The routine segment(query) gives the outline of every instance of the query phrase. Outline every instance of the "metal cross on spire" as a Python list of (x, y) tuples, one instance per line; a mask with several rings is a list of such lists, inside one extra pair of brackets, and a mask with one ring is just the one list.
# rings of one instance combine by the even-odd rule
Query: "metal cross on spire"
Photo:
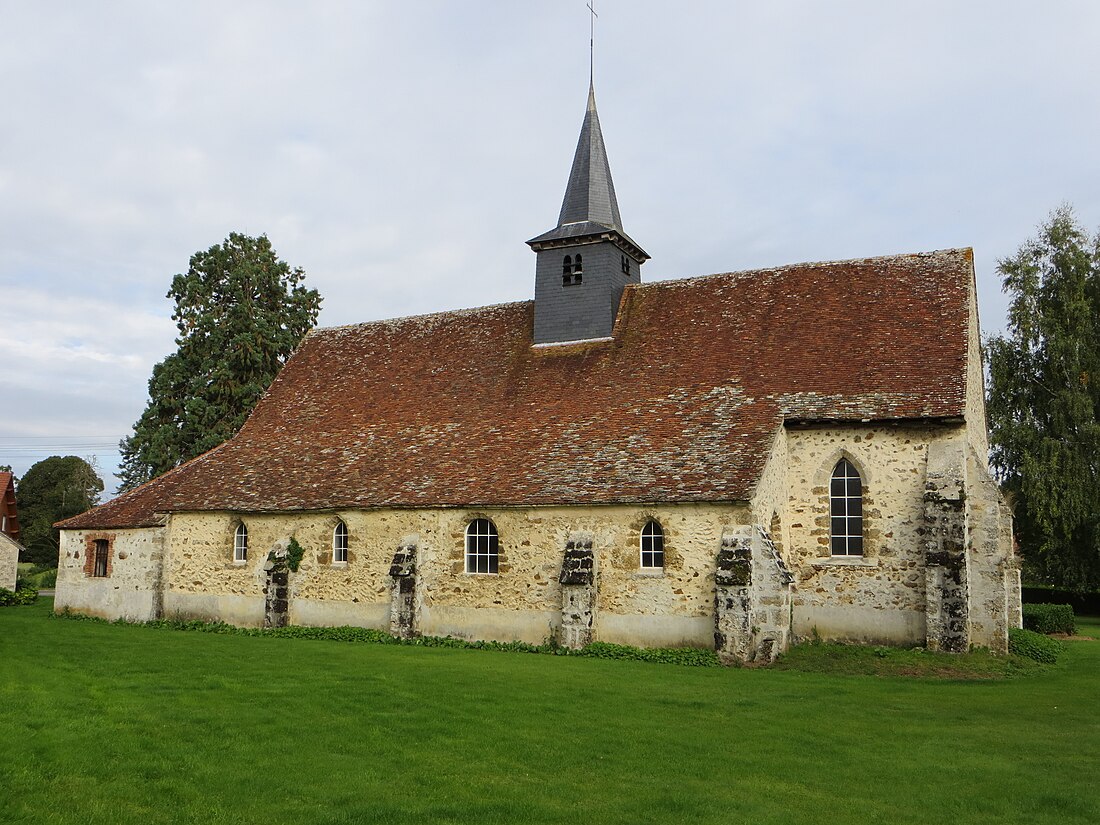
[(591, 0), (587, 4), (590, 14), (590, 87), (593, 87), (594, 71), (594, 24), (598, 15), (594, 8), (594, 4), (595, 0)]

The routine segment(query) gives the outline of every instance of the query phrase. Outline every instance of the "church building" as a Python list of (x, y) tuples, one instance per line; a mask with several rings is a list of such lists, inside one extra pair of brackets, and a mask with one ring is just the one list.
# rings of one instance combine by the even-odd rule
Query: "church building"
[[(592, 90), (557, 225), (527, 242), (535, 254), (534, 300), (310, 331), (238, 434), (213, 450), (91, 511), (63, 522), (55, 609), (128, 619), (197, 618), (246, 625), (350, 625), (389, 629), (391, 633), (584, 645), (595, 640), (651, 647), (714, 647), (725, 661), (768, 662), (795, 640), (811, 637), (964, 651), (975, 645), (1005, 652), (1008, 628), (1020, 625), (1020, 581), (1009, 512), (990, 475), (973, 254), (960, 249), (725, 273), (646, 284), (640, 271), (650, 256), (623, 228)], [(292, 538), (305, 552), (299, 566), (286, 559)]]

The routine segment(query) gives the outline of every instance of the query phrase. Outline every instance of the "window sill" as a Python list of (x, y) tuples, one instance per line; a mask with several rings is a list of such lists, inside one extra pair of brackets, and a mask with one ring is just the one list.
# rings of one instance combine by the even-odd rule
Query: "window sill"
[(330, 567), (340, 569), (348, 567), (348, 561), (334, 561), (330, 563)]
[(665, 578), (665, 572), (663, 568), (655, 568), (649, 569), (643, 568), (634, 571), (634, 577), (639, 578)]
[(242, 560), (237, 560), (235, 559), (230, 562), (233, 567), (246, 567), (248, 563), (248, 559)]
[(874, 568), (879, 567), (879, 560), (873, 557), (869, 558), (861, 556), (833, 556), (826, 558), (819, 558), (812, 561), (812, 566), (816, 568), (845, 567)]

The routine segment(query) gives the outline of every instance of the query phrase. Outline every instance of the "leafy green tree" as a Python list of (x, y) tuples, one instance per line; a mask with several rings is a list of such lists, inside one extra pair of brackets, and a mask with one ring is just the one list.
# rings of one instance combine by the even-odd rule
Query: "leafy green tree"
[(987, 341), (990, 375), (988, 404), (992, 465), (1015, 502), (1016, 532), (1028, 573), (1039, 580), (1079, 590), (1100, 588), (1100, 234), (1093, 240), (1078, 224), (1072, 209), (1065, 205), (1053, 213), (1034, 238), (1026, 242), (1014, 256), (998, 262), (1004, 288), (1011, 298), (1006, 334)]
[(149, 403), (134, 427), (134, 433), (121, 441), (121, 489), (128, 490), (212, 448), (234, 436), (304, 335), (315, 325), (322, 299), (317, 291), (303, 287), (304, 271), (278, 259), (266, 235), (255, 238), (233, 233), (224, 242), (192, 256), (187, 273), (175, 275), (168, 296), (176, 301), (173, 316), (178, 328), (177, 350), (155, 366), (149, 384)]
[(104, 486), (93, 465), (81, 458), (74, 456), (51, 456), (31, 466), (19, 481), (16, 490), (17, 504), (21, 528), (21, 541), (27, 551), (23, 559), (37, 564), (58, 565), (59, 531), (52, 527), (55, 522), (77, 515), (96, 505)]

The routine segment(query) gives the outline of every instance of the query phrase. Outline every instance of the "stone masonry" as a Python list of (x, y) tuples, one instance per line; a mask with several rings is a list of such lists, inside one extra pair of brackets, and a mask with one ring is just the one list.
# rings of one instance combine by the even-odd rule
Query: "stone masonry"
[(957, 443), (933, 443), (929, 447), (924, 499), (924, 510), (927, 644), (928, 649), (952, 652), (966, 652), (970, 646), (968, 538), (965, 486), (965, 471), (961, 446)]
[(560, 643), (567, 648), (580, 649), (592, 641), (596, 596), (593, 540), (591, 534), (575, 534), (567, 541), (559, 577), (562, 593)]
[(416, 634), (415, 610), (416, 606), (416, 566), (417, 546), (415, 536), (405, 539), (394, 554), (389, 572), (391, 580), (390, 617), (390, 634), (400, 638), (413, 638)]

